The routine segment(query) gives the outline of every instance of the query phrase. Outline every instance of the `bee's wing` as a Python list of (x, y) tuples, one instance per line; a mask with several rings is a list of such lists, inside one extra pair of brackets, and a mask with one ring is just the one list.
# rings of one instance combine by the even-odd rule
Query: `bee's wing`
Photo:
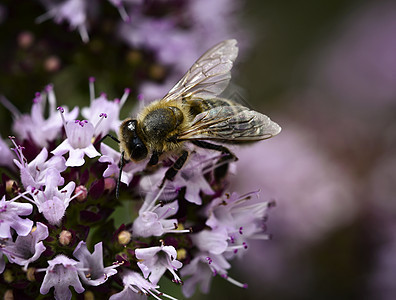
[(238, 53), (237, 41), (234, 39), (230, 39), (222, 42), (214, 46), (200, 57), (192, 66), (182, 78), (168, 93), (161, 101), (167, 101), (191, 97), (193, 96), (197, 98), (205, 98), (217, 96), (226, 88), (231, 78), (231, 74), (230, 72), (234, 61)]
[(273, 122), (270, 118), (258, 112), (249, 109), (243, 106), (219, 106), (198, 114), (194, 119), (188, 129), (181, 133), (178, 138), (181, 140), (198, 140), (202, 139), (207, 140), (215, 140), (225, 142), (235, 143), (242, 142), (256, 141), (270, 138), (276, 135), (281, 131), (281, 127), (277, 123)]

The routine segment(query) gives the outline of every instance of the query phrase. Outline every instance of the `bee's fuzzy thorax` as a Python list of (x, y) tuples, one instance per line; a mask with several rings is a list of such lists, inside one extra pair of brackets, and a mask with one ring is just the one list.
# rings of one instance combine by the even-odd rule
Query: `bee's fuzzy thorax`
[[(174, 152), (182, 148), (184, 142), (182, 142), (172, 138), (178, 136), (182, 132), (187, 129), (193, 117), (190, 113), (188, 107), (179, 101), (164, 101), (158, 100), (153, 102), (147, 106), (138, 114), (137, 118), (138, 128), (139, 128), (142, 140), (146, 143), (147, 147), (153, 151), (162, 152)], [(176, 112), (177, 124), (174, 129), (167, 132), (166, 135), (160, 137), (154, 138), (151, 136), (147, 136), (142, 128), (143, 125), (148, 116), (154, 113), (159, 110), (168, 110), (171, 109)], [(171, 122), (175, 120), (170, 118), (169, 117), (167, 121)]]

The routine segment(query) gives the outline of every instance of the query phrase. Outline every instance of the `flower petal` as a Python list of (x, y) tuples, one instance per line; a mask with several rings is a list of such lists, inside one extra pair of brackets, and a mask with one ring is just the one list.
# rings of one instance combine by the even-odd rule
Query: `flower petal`
[(71, 167), (76, 167), (81, 166), (83, 165), (85, 161), (83, 157), (84, 157), (84, 150), (82, 149), (71, 149), (69, 153), (69, 157), (66, 162), (66, 166)]

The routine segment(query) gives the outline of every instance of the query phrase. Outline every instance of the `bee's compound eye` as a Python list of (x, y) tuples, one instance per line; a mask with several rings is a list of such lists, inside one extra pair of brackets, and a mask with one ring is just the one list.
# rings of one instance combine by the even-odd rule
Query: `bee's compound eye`
[(148, 154), (148, 151), (146, 147), (140, 140), (141, 139), (134, 139), (133, 144), (132, 150), (131, 157), (133, 160), (138, 161), (146, 158)]

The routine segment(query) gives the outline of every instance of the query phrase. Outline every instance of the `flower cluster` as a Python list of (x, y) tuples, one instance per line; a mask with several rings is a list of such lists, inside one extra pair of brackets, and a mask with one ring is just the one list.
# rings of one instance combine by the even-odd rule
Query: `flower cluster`
[[(71, 299), (73, 293), (107, 294), (110, 299), (134, 299), (139, 295), (151, 295), (157, 299), (161, 297), (174, 298), (160, 291), (160, 278), (167, 277), (177, 284), (183, 284), (182, 291), (186, 297), (192, 296), (197, 287), (207, 294), (213, 276), (218, 275), (239, 287), (248, 287), (228, 275), (231, 260), (246, 253), (251, 239), (268, 239), (265, 229), (266, 214), (271, 203), (259, 199), (257, 191), (242, 195), (227, 192), (227, 178), (218, 178), (215, 171), (222, 156), (213, 151), (191, 148), (189, 160), (172, 181), (167, 181), (161, 186), (166, 171), (175, 159), (172, 154), (155, 166), (148, 166), (146, 161), (138, 164), (127, 162), (120, 175), (120, 153), (104, 143), (101, 139), (118, 128), (120, 110), (130, 94), (127, 88), (120, 99), (109, 100), (103, 93), (96, 97), (94, 90), (94, 79), (90, 78), (90, 107), (69, 109), (57, 106), (53, 86), (48, 86), (34, 97), (31, 114), (22, 114), (6, 99), (1, 100), (12, 112), (15, 118), (13, 129), (15, 137), (10, 137), (14, 154), (14, 165), (9, 162), (11, 154), (3, 140), (0, 160), (2, 171), (0, 214), (0, 270), (3, 274), (1, 281), (3, 292), (12, 293), (16, 297), (25, 298), (53, 292), (55, 299)], [(120, 226), (115, 225), (116, 215), (131, 207)], [(115, 190), (117, 180), (121, 181), (119, 200)], [(80, 110), (84, 120), (77, 119)]]
[[(154, 62), (149, 71), (148, 77), (151, 81), (146, 81), (138, 87), (140, 92), (150, 99), (162, 97), (201, 54), (219, 41), (233, 37), (237, 39), (242, 49), (248, 48), (249, 34), (241, 24), (241, 20), (236, 17), (244, 2), (233, 0), (203, 0), (197, 1), (193, 0), (177, 1), (173, 0), (155, 1), (131, 0), (107, 0), (119, 10), (120, 18), (116, 20), (111, 32), (122, 43), (135, 52), (131, 53), (132, 61), (146, 52)], [(50, 0), (39, 0), (47, 11), (37, 18), (38, 24), (52, 18), (55, 23), (67, 23), (71, 29), (78, 30), (84, 43), (89, 42), (89, 28), (100, 23), (98, 19), (105, 16), (99, 16), (97, 12), (104, 9), (105, 4), (99, 1), (69, 0), (54, 1)]]
[[(139, 5), (129, 5), (127, 9), (131, 21), (120, 23), (118, 34), (121, 40), (125, 41), (129, 46), (135, 49), (147, 49), (153, 53), (159, 65), (167, 67), (167, 73), (166, 80), (162, 82), (146, 82), (140, 87), (140, 91), (151, 98), (158, 98), (164, 95), (180, 77), (191, 65), (193, 61), (218, 41), (233, 37), (237, 38), (241, 47), (246, 47), (246, 42), (249, 38), (248, 33), (244, 30), (236, 16), (236, 12), (241, 11), (242, 1), (226, 0), (217, 1), (205, 0), (196, 1), (192, 0), (182, 1), (167, 0), (160, 4), (143, 2)], [(164, 73), (159, 67), (159, 70), (153, 70), (154, 75)], [(150, 14), (150, 11), (163, 12), (159, 14)]]

